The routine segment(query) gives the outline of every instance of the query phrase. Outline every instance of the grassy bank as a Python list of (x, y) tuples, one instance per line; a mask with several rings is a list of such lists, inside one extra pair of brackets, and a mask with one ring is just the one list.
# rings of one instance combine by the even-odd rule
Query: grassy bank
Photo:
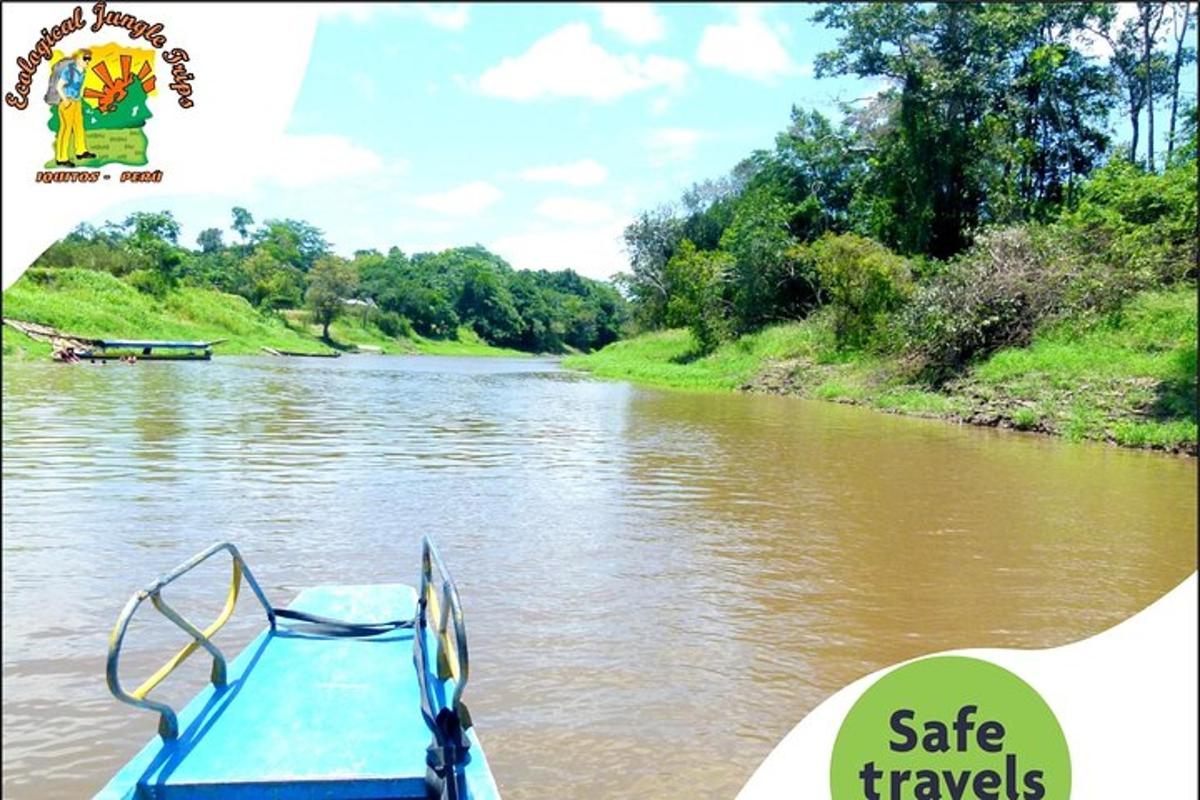
[[(309, 324), (305, 311), (271, 315), (262, 313), (243, 298), (209, 289), (181, 287), (160, 298), (141, 292), (108, 273), (84, 269), (63, 268), (50, 270), (31, 269), (3, 294), (3, 312), (6, 317), (45, 324), (65, 332), (88, 337), (135, 338), (174, 340), (227, 340), (215, 348), (217, 354), (261, 354), (263, 346), (279, 350), (310, 353), (329, 352), (330, 348), (320, 339), (320, 327)], [(331, 325), (331, 338), (338, 349), (388, 353), (423, 353), (447, 355), (523, 355), (514, 351), (491, 347), (467, 330), (458, 342), (388, 337), (373, 326), (364, 326), (358, 318), (346, 316)], [(5, 326), (2, 351), (7, 358), (44, 357), (50, 354), (50, 345), (35, 341)]]
[(918, 366), (902, 358), (837, 349), (828, 318), (819, 314), (806, 321), (775, 326), (724, 344), (707, 356), (695, 358), (692, 334), (682, 330), (661, 331), (613, 344), (597, 353), (565, 359), (565, 366), (586, 370), (598, 376), (684, 389), (761, 391), (866, 405), (887, 411), (1044, 432), (1072, 438), (1195, 453), (1197, 440), (1197, 307), (1195, 287), (1138, 294), (1119, 314), (1054, 324), (1039, 330), (1030, 347), (1000, 351), (938, 388), (920, 379)]

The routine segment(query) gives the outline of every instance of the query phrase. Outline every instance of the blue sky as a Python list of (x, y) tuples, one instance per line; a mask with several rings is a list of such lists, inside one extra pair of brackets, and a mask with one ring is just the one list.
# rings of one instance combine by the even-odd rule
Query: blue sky
[(754, 148), (769, 147), (796, 104), (835, 114), (838, 102), (868, 97), (883, 84), (846, 78), (816, 80), (811, 60), (834, 45), (835, 35), (809, 22), (814, 6), (724, 6), (684, 4), (375, 6), (363, 4), (331, 9), (321, 17), (308, 68), (288, 128), (281, 168), (247, 195), (184, 198), (168, 204), (183, 224), (189, 245), (203, 227), (228, 227), (231, 205), (246, 205), (257, 219), (293, 216), (322, 228), (339, 253), (396, 245), (409, 253), (480, 242), (521, 268), (572, 268), (598, 278), (626, 268), (619, 232), (638, 210), (673, 200), (694, 181), (723, 174)]

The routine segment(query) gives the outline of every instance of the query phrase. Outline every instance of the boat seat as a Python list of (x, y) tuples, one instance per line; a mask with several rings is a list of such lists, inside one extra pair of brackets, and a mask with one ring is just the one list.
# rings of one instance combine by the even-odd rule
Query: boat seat
[[(321, 637), (280, 628), (262, 633), (229, 664), (226, 686), (219, 690), (210, 685), (179, 713), (179, 738), (170, 742), (157, 737), (109, 783), (114, 793), (96, 797), (126, 800), (234, 800), (269, 797), (275, 800), (326, 798), (425, 798), (426, 748), (432, 739), (421, 713), (411, 629), (400, 629), (364, 638)], [(415, 614), (416, 594), (412, 587), (396, 584), (367, 586), (325, 586), (304, 590), (289, 607), (310, 613), (357, 623), (410, 618)]]

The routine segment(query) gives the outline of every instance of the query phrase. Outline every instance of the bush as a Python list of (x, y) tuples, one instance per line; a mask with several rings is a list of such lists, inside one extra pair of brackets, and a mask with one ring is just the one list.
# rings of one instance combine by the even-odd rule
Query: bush
[(1031, 226), (994, 229), (980, 235), (973, 246), (917, 291), (903, 318), (910, 346), (925, 358), (937, 376), (1004, 347), (1025, 345), (1029, 340), (1037, 323), (1059, 313), (1064, 306), (1072, 276), (1072, 253), (1063, 244), (1062, 237), (1043, 227)]
[(160, 298), (165, 297), (170, 287), (168, 282), (159, 271), (147, 269), (140, 269), (129, 273), (125, 278), (128, 283), (139, 291)]
[(406, 318), (395, 312), (375, 309), (371, 315), (371, 319), (379, 330), (386, 336), (392, 338), (407, 337), (411, 338), (413, 334), (412, 326)]
[(855, 234), (826, 235), (802, 249), (815, 270), (821, 287), (831, 303), (837, 340), (842, 346), (863, 346), (880, 342), (888, 315), (904, 305), (912, 291), (911, 273), (906, 260), (875, 241)]
[(1148, 173), (1122, 160), (1116, 160), (1094, 174), (1086, 186), (1079, 206), (1063, 217), (1062, 226), (1072, 236), (1081, 253), (1110, 275), (1122, 273), (1125, 281), (1139, 289), (1195, 277), (1197, 256), (1197, 174), (1195, 161), (1177, 163), (1161, 174)]

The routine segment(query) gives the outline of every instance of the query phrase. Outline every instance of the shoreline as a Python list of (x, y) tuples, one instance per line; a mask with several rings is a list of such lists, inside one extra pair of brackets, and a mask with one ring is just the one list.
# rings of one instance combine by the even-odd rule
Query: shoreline
[[(637, 386), (667, 391), (757, 395), (794, 398), (815, 402), (823, 402), (856, 407), (880, 413), (975, 427), (999, 429), (1061, 439), (1065, 441), (1104, 445), (1129, 450), (1156, 453), (1166, 456), (1189, 458), (1200, 458), (1200, 449), (1194, 441), (1164, 446), (1151, 444), (1141, 445), (1125, 444), (1114, 437), (1104, 438), (1073, 438), (1062, 431), (1043, 424), (1037, 423), (1027, 427), (1002, 412), (989, 411), (985, 406), (968, 413), (956, 411), (941, 412), (929, 409), (907, 408), (870, 398), (844, 396), (823, 397), (802, 389), (771, 385), (769, 376), (765, 374), (753, 381), (736, 387), (686, 386), (634, 377), (598, 373), (576, 364), (563, 367), (587, 374), (594, 379), (630, 383)], [(952, 401), (960, 396), (944, 396)]]
[(1119, 316), (1061, 321), (1037, 332), (1029, 345), (1001, 350), (936, 386), (923, 379), (918, 362), (904, 354), (838, 350), (824, 320), (817, 317), (770, 327), (724, 343), (708, 354), (697, 354), (691, 334), (681, 329), (656, 331), (618, 342), (596, 353), (565, 358), (562, 365), (602, 378), (672, 389), (773, 394), (861, 406), (888, 413), (1050, 435), (1070, 441), (1088, 441), (1197, 458), (1196, 295), (1193, 286), (1173, 290), (1145, 292), (1135, 297)]
[[(32, 268), (4, 292), (4, 317), (47, 326), (67, 335), (116, 339), (127, 338), (193, 341), (223, 340), (213, 356), (263, 354), (262, 348), (325, 355), (356, 350), (386, 354), (416, 354), (520, 357), (528, 354), (487, 344), (472, 330), (460, 325), (455, 338), (431, 339), (414, 334), (390, 336), (355, 314), (343, 314), (330, 325), (331, 343), (320, 338), (321, 327), (312, 323), (301, 309), (284, 309), (269, 313), (255, 307), (241, 297), (208, 288), (181, 286), (161, 296), (144, 293), (108, 273), (72, 267), (50, 269)], [(51, 346), (3, 325), (3, 352), (6, 359), (50, 358)]]

